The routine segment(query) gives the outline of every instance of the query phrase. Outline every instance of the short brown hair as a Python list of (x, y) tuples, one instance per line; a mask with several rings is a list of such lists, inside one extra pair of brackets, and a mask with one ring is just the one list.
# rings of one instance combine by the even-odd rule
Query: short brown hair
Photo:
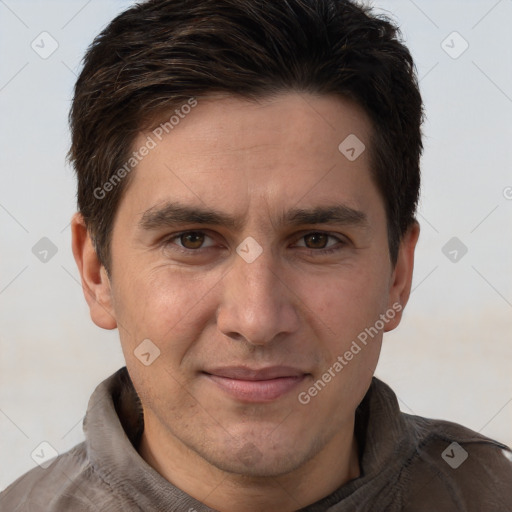
[(401, 236), (414, 220), (419, 195), (420, 177), (419, 162), (422, 151), (421, 128), (423, 108), (412, 57), (401, 41), (399, 29), (387, 18), (347, 0), (150, 0), (134, 6), (116, 17), (96, 38), (86, 52), (83, 68), (77, 81), (70, 117), (72, 140), (69, 157), (75, 168), (78, 180), (78, 208), (83, 216), (100, 260), (109, 272), (111, 231), (118, 204), (129, 182), (130, 175), (109, 187), (108, 195), (98, 198), (98, 193), (122, 168), (130, 157), (134, 140), (139, 132), (191, 100), (217, 91), (249, 99), (258, 99), (290, 90), (350, 98), (363, 108), (372, 121), (373, 135), (370, 144), (373, 178), (386, 206), (390, 258), (395, 264)]

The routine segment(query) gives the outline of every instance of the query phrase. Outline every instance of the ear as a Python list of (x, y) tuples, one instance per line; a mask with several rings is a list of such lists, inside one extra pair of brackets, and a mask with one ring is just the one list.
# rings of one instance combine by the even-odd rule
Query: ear
[(97, 325), (105, 329), (113, 329), (117, 327), (114, 309), (112, 303), (111, 288), (110, 281), (104, 267), (99, 260), (83, 218), (81, 214), (77, 213), (73, 216), (71, 223), (72, 237), (72, 248), (74, 257), (81, 276), (82, 287), (84, 295), (89, 307), (92, 320)]
[(391, 275), (388, 305), (388, 311), (392, 310), (396, 312), (395, 316), (387, 323), (384, 332), (390, 331), (396, 328), (399, 324), (401, 320), (403, 311), (408, 301), (411, 290), (414, 262), (414, 251), (419, 237), (420, 227), (417, 221), (414, 221), (403, 236), (399, 248), (396, 264)]

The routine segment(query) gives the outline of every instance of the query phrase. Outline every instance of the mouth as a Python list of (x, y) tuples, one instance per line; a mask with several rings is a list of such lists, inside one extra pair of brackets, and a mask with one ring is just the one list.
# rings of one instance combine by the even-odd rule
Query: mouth
[(208, 379), (231, 397), (243, 402), (271, 402), (289, 393), (301, 383), (306, 377), (308, 373), (296, 368), (281, 366), (276, 366), (257, 369), (253, 369), (245, 367), (231, 367), (217, 368), (202, 372)]

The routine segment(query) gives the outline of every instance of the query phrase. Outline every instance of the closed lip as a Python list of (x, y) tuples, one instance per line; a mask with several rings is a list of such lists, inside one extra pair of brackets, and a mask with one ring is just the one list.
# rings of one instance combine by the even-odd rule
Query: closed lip
[(259, 368), (260, 369), (243, 366), (231, 366), (227, 367), (224, 367), (209, 369), (203, 372), (215, 376), (239, 380), (255, 381), (266, 380), (288, 377), (301, 377), (307, 374), (308, 372), (293, 367), (285, 366), (275, 366)]
[(210, 369), (202, 373), (227, 395), (240, 402), (253, 403), (260, 403), (271, 402), (293, 391), (306, 377), (308, 373), (302, 370), (286, 366), (276, 366), (261, 368), (252, 368), (240, 366), (225, 367)]

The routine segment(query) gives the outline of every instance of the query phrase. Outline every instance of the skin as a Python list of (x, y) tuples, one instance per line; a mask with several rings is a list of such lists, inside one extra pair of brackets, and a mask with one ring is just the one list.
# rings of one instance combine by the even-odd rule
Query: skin
[[(140, 455), (166, 479), (200, 501), (221, 512), (291, 512), (321, 499), (360, 474), (359, 452), (354, 435), (354, 412), (370, 385), (379, 356), (383, 331), (393, 330), (401, 320), (400, 312), (306, 404), (299, 403), (299, 393), (306, 391), (349, 349), (356, 337), (396, 303), (405, 308), (410, 292), (415, 246), (420, 230), (415, 222), (402, 239), (396, 266), (390, 262), (384, 203), (370, 175), (369, 145), (370, 121), (362, 109), (344, 99), (290, 92), (255, 102), (219, 94), (202, 100), (138, 165), (116, 212), (112, 238), (112, 266), (110, 278), (97, 258), (81, 216), (76, 213), (72, 223), (74, 253), (93, 321), (105, 330), (118, 327), (127, 367), (144, 408), (145, 429), (139, 449)], [(256, 369), (283, 364), (298, 370), (301, 376), (291, 390), (274, 399), (252, 402), (233, 397), (204, 372), (220, 367), (235, 366)], [(236, 218), (238, 226), (183, 222), (143, 229), (140, 221), (169, 201), (204, 209), (215, 209)], [(340, 204), (362, 213), (366, 220), (293, 225), (279, 220), (292, 208), (310, 209)], [(368, 147), (355, 161), (349, 161), (337, 147), (352, 132)], [(151, 339), (161, 355), (146, 367), (133, 353), (143, 339)], [(250, 236), (262, 247), (262, 253), (250, 264), (235, 251)], [(140, 135), (133, 148), (143, 145), (149, 132)], [(191, 237), (176, 236), (187, 230), (197, 232)], [(338, 249), (329, 254), (319, 252), (324, 248)]]

